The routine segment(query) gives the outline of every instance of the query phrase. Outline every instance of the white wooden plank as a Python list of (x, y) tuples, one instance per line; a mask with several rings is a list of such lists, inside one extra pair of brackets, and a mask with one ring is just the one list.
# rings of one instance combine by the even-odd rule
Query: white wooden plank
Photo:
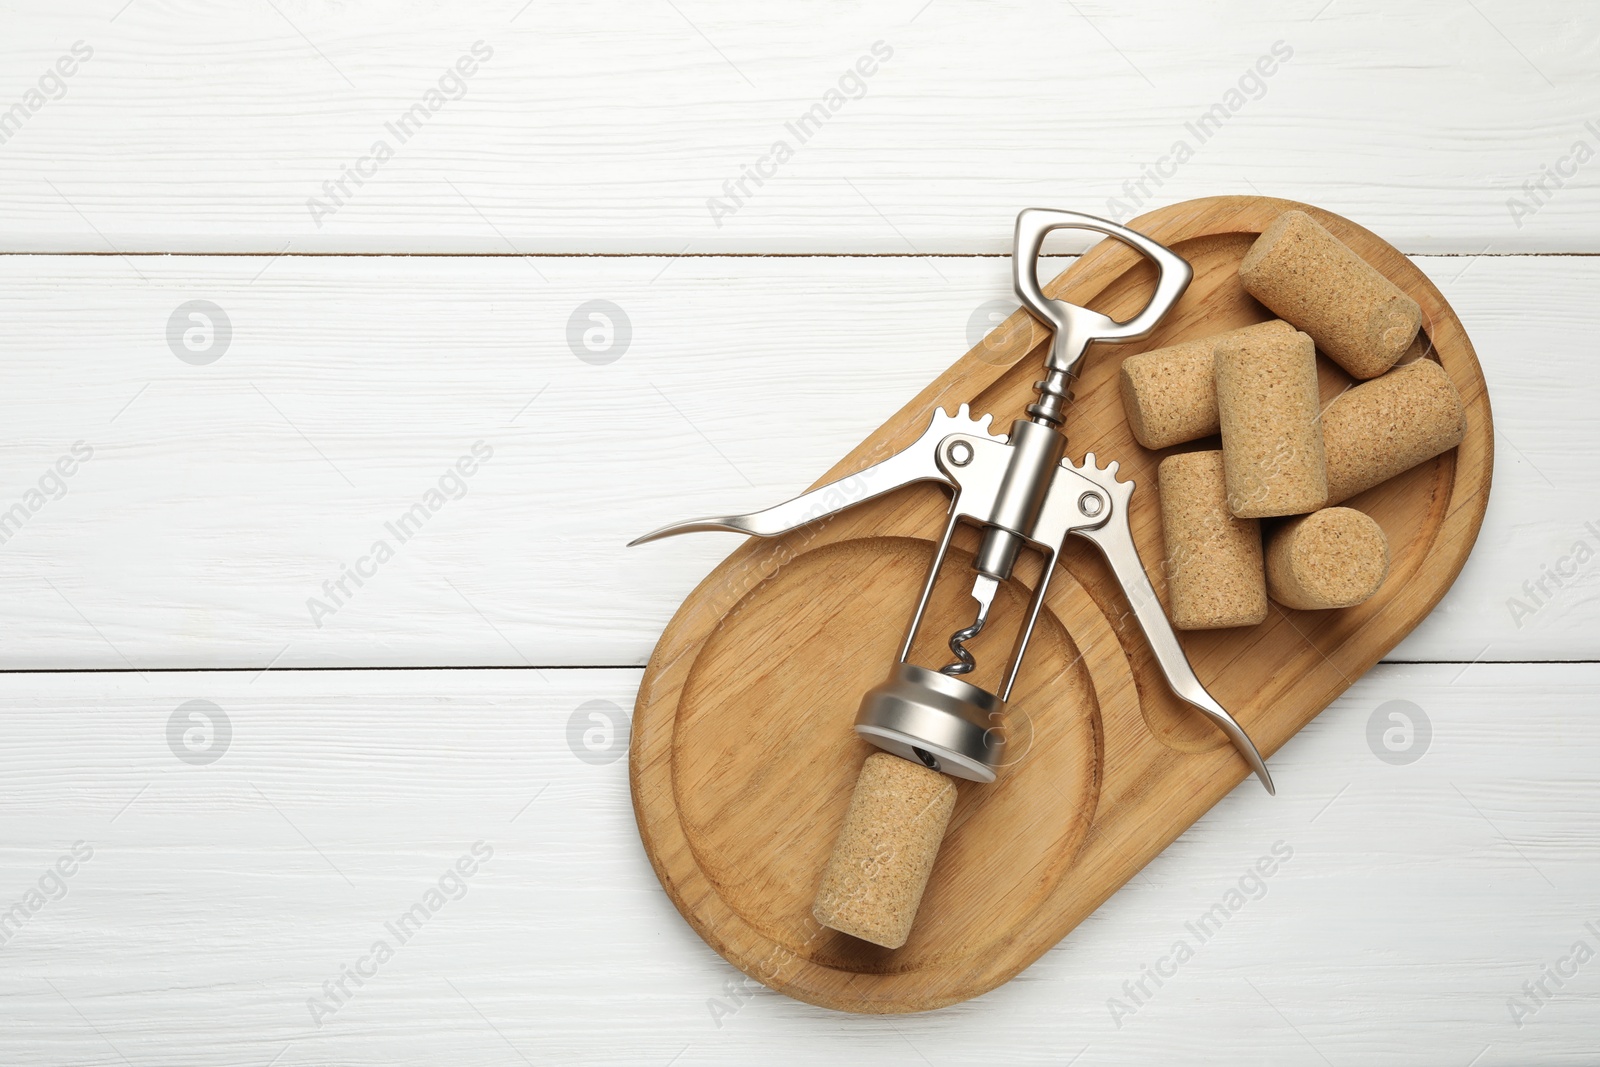
[[(630, 708), (637, 670), (10, 675), (0, 678), (7, 710), (0, 905), (19, 900), (77, 840), (95, 853), (2, 947), (0, 1061), (17, 1064), (454, 1064), (489, 1067), (522, 1062), (742, 1064), (780, 1052), (785, 1062), (1047, 1062), (1122, 1063), (1190, 1061), (1197, 1049), (1241, 1063), (1560, 1064), (1592, 1055), (1599, 962), (1586, 963), (1518, 1026), (1507, 1003), (1582, 940), (1596, 948), (1600, 886), (1600, 719), (1583, 713), (1600, 691), (1600, 667), (1587, 665), (1379, 666), (1272, 759), (1281, 794), (1270, 800), (1246, 783), (1032, 969), (992, 994), (937, 1014), (887, 1019), (838, 1016), (742, 984), (674, 913), (642, 856), (628, 802), (624, 760), (583, 762), (569, 742), (572, 717), (590, 700)], [(356, 994), (316, 1027), (306, 1001), (388, 934), (383, 924), (418, 900), (479, 840), (494, 854)], [(1191, 934), (1184, 925), (1216, 902), (1280, 842), (1293, 853), (1235, 916), (1118, 1026), (1107, 1003)], [(1373, 713), (1396, 699), (1413, 703), (1432, 723), (1425, 754), (1407, 766), (1380, 762), (1366, 740)], [(208, 747), (169, 747), (169, 717), (189, 700), (211, 700), (228, 715), (232, 740), (204, 766), (175, 756)]]
[[(1252, 189), (1314, 202), (1367, 223), (1408, 251), (1600, 250), (1600, 192), (1574, 144), (1600, 149), (1600, 33), (1584, 0), (1540, 4), (1301, 2), (1289, 8), (1248, 4), (992, 2), (974, 6), (910, 0), (865, 8), (835, 0), (786, 9), (704, 2), (528, 6), (517, 0), (440, 5), (292, 0), (247, 5), (164, 0), (78, 0), (7, 13), (0, 109), (23, 106), (0, 147), (5, 250), (558, 252), (1005, 251), (1017, 209), (1048, 203), (1104, 212), (1113, 198), (1150, 204)], [(358, 164), (369, 172), (331, 214), (314, 217), (307, 203)], [(419, 131), (403, 140), (388, 128), (444, 79), (446, 92)], [(459, 89), (447, 74), (478, 42), (493, 53)], [(53, 65), (80, 40), (94, 55), (58, 86)], [(708, 202), (746, 180), (735, 213), (714, 218)], [(857, 84), (854, 67), (879, 41), (892, 54)], [(818, 104), (827, 118), (802, 140), (789, 126)], [(741, 176), (757, 164), (772, 176), (756, 186)], [(780, 139), (794, 155), (776, 164)], [(379, 164), (378, 140), (394, 153)]]
[[(438, 258), (176, 258), (139, 260), (142, 279), (115, 257), (0, 257), (0, 354), (5, 359), (0, 504), (41, 504), (0, 547), (0, 664), (9, 667), (405, 666), (641, 663), (681, 598), (737, 542), (728, 535), (700, 535), (629, 550), (625, 541), (670, 519), (758, 506), (796, 493), (963, 351), (972, 314), (1010, 291), (1006, 260), (650, 258), (542, 260)], [(1595, 659), (1600, 613), (1592, 562), (1526, 614), (1507, 605), (1582, 540), (1597, 548), (1591, 474), (1600, 460), (1599, 381), (1587, 371), (1600, 259), (1570, 257), (1424, 259), (1472, 331), (1491, 382), (1497, 429), (1497, 478), (1483, 535), (1454, 592), (1395, 656), (1408, 659)], [(567, 345), (568, 317), (591, 298), (616, 301), (632, 323), (628, 351), (609, 365), (584, 363)], [(168, 347), (167, 320), (191, 299), (214, 300), (232, 321), (231, 345), (210, 365), (186, 364)], [(494, 455), (404, 544), (390, 528), (481, 441)], [(383, 539), (396, 554), (345, 597), (323, 590)], [(94, 454), (73, 471), (60, 500), (27, 496), (79, 440)]]

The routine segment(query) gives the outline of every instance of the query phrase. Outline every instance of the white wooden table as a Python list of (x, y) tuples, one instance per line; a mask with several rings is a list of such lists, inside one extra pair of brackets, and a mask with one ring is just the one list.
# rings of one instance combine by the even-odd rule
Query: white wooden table
[[(666, 0), (590, 5), (289, 0), (81, 0), (9, 5), (0, 19), (0, 687), (0, 1063), (156, 1065), (872, 1062), (1580, 1064), (1600, 1061), (1600, 432), (1595, 347), (1600, 266), (1600, 15), (1584, 0), (1151, 4), (906, 1), (777, 6)], [(661, 893), (639, 847), (626, 790), (626, 718), (647, 652), (679, 600), (734, 543), (711, 535), (629, 552), (625, 540), (672, 517), (780, 499), (808, 482), (964, 350), (1009, 294), (1011, 217), (1030, 204), (1118, 214), (1205, 194), (1254, 191), (1314, 202), (1371, 227), (1416, 259), (1461, 314), (1490, 380), (1497, 428), (1495, 489), (1476, 554), (1433, 617), (1275, 757), (1277, 801), (1245, 784), (1027, 973), (986, 997), (928, 1016), (864, 1019), (812, 1009), (747, 982), (693, 935)], [(1160, 987), (1139, 984), (1186, 927), (1276, 845), (1293, 853), (1259, 895)], [(1398, 707), (1419, 727), (1399, 758), (1368, 738)]]

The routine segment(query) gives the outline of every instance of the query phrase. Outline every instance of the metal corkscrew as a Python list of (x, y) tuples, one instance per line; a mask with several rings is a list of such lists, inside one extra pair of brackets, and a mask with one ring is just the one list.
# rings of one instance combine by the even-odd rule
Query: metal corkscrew
[[(1036, 398), (1005, 435), (990, 432), (990, 415), (975, 419), (964, 404), (953, 414), (937, 409), (923, 435), (901, 452), (849, 477), (873, 489), (835, 507), (837, 481), (760, 512), (675, 522), (636, 539), (634, 545), (689, 531), (724, 530), (772, 538), (913, 482), (940, 482), (952, 491), (948, 517), (890, 677), (865, 696), (854, 726), (858, 734), (879, 748), (958, 778), (991, 783), (1004, 760), (1005, 738), (995, 727), (1015, 685), (1065, 539), (1073, 534), (1096, 545), (1118, 579), (1171, 690), (1222, 730), (1270, 794), (1275, 788), (1259, 751), (1239, 723), (1207, 692), (1194, 673), (1147, 576), (1130, 533), (1129, 508), (1134, 482), (1118, 480), (1115, 461), (1102, 468), (1092, 452), (1078, 465), (1065, 458), (1067, 439), (1061, 430), (1072, 388), (1089, 345), (1145, 339), (1180, 298), (1193, 276), (1188, 262), (1162, 244), (1113, 222), (1080, 213), (1035, 208), (1022, 211), (1016, 221), (1013, 268), (1015, 290), (1023, 306), (1054, 331), (1043, 378), (1035, 383)], [(1157, 267), (1156, 290), (1143, 310), (1124, 321), (1044, 295), (1035, 273), (1045, 236), (1055, 229), (1086, 229), (1127, 243)], [(956, 529), (965, 523), (981, 531), (970, 595), (976, 606), (972, 622), (954, 632), (947, 641), (954, 661), (935, 671), (908, 661)], [(985, 628), (1000, 584), (1012, 578), (1020, 550), (1028, 545), (1046, 557), (1000, 684), (993, 693), (964, 680), (977, 663), (966, 645)]]

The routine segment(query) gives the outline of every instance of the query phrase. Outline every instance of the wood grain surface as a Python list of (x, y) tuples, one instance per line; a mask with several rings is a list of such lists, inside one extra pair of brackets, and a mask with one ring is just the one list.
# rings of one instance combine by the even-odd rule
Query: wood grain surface
[[(992, 788), (965, 786), (909, 943), (892, 952), (817, 926), (809, 906), (867, 746), (849, 730), (861, 695), (886, 675), (941, 527), (945, 496), (915, 485), (773, 540), (752, 539), (709, 575), (671, 621), (650, 661), (635, 710), (630, 772), (641, 836), (661, 882), (689, 923), (732, 964), (776, 990), (822, 1006), (872, 1014), (936, 1009), (990, 990), (1038, 958), (1235, 785), (1247, 771), (1223, 737), (1169, 691), (1114, 578), (1090, 552), (1063, 555), (1069, 578), (1047, 594), (1042, 631), (1008, 707), (1020, 754)], [(1150, 487), (1160, 455), (1138, 448), (1124, 420), (1116, 372), (1121, 357), (1271, 318), (1239, 285), (1236, 266), (1254, 238), (1283, 210), (1305, 209), (1424, 306), (1427, 356), (1440, 362), (1464, 398), (1469, 429), (1460, 446), (1348, 501), (1377, 519), (1391, 542), (1391, 575), (1371, 601), (1336, 613), (1274, 609), (1262, 625), (1183, 635), (1196, 674), (1270, 755), (1403, 638), (1448, 590), (1472, 548), (1488, 502), (1494, 432), (1485, 382), (1469, 339), (1441, 294), (1399, 252), (1356, 224), (1303, 204), (1255, 197), (1225, 197), (1177, 204), (1138, 219), (1136, 227), (1190, 260), (1196, 280), (1149, 340), (1094, 351), (1077, 383), (1066, 429), (1074, 461), (1118, 459), (1123, 477)], [(971, 403), (974, 415), (1022, 412), (1049, 333), (1019, 310), (830, 471), (831, 478), (862, 469), (916, 437), (935, 408)], [(1105, 241), (1057, 279), (1046, 293), (1126, 320), (1148, 299), (1154, 270), (1130, 249)], [(966, 622), (961, 558), (951, 558), (910, 660), (934, 664), (946, 636)], [(1011, 582), (989, 629), (971, 646), (981, 665), (971, 680), (993, 689), (1028, 596)], [(1157, 502), (1149, 489), (1136, 495), (1129, 521), (1158, 591), (1164, 588)], [(1318, 359), (1325, 399), (1353, 384), (1331, 362)]]
[[(1305, 200), (1362, 220), (1406, 252), (1600, 251), (1600, 190), (1584, 168), (1534, 202), (1520, 189), (1586, 138), (1600, 81), (1600, 22), (1581, 0), (1537, 4), (1422, 2), (1398, 10), (1368, 2), (1309, 0), (1269, 8), (1239, 0), (1201, 6), (1170, 0), (1139, 6), (902, 0), (869, 8), (834, 0), (763, 13), (696, 0), (608, 8), (531, 6), (524, 1), (382, 5), (297, 0), (241, 5), (189, 0), (100, 0), (13, 11), (1, 46), (13, 100), (80, 39), (96, 53), (1, 149), (0, 192), (8, 214), (0, 249), (32, 251), (611, 253), (1005, 253), (1017, 209), (1059, 203), (1107, 215), (1114, 200), (1134, 212), (1234, 188)], [(433, 90), (441, 95), (425, 124), (402, 141), (389, 127)], [(477, 43), (493, 51), (461, 88), (438, 82)], [(325, 184), (346, 182), (336, 212), (313, 216), (309, 200), (334, 205)], [(801, 130), (799, 120), (820, 104), (827, 119)], [(1534, 209), (1520, 218), (1507, 209), (1514, 194)], [(376, 164), (378, 140), (394, 154)]]
[[(8, 399), (0, 448), (0, 500), (9, 508), (80, 438), (95, 454), (0, 550), (0, 668), (37, 669), (641, 665), (678, 604), (731, 548), (726, 537), (676, 538), (643, 553), (625, 547), (635, 535), (684, 515), (760, 507), (803, 489), (972, 345), (968, 331), (1014, 312), (1007, 258), (912, 259), (867, 257), (541, 259), (545, 283), (521, 260), (444, 257), (171, 257), (135, 260), (143, 279), (115, 256), (0, 256), (0, 350)], [(1418, 257), (1414, 262), (1463, 318), (1496, 399), (1497, 483), (1481, 540), (1454, 589), (1391, 659), (1473, 661), (1591, 659), (1600, 613), (1589, 572), (1529, 615), (1513, 614), (1507, 601), (1562, 558), (1600, 512), (1582, 486), (1600, 463), (1600, 378), (1589, 372), (1590, 301), (1600, 286), (1600, 257)], [(425, 527), (331, 616), (313, 620), (306, 603), (362, 556), (480, 438), (496, 453)], [(175, 358), (165, 333), (173, 311), (194, 298), (215, 301), (232, 319), (232, 344), (218, 361), (198, 367)], [(615, 362), (595, 366), (575, 356), (565, 334), (573, 312), (595, 297), (614, 301), (632, 321), (632, 343)]]
[[(1003, 1061), (1031, 1064), (1184, 1062), (1210, 1049), (1265, 1063), (1582, 1063), (1593, 1041), (1593, 1000), (1588, 969), (1518, 1029), (1506, 1003), (1585, 933), (1600, 879), (1600, 717), (1584, 713), (1600, 684), (1596, 665), (1379, 665), (1273, 756), (1278, 798), (1245, 781), (1019, 978), (975, 1000), (918, 1016), (852, 1017), (780, 996), (734, 970), (678, 917), (640, 849), (626, 783), (626, 707), (641, 679), (638, 669), (550, 671), (548, 683), (525, 669), (24, 674), (7, 678), (0, 865), (8, 907), (78, 839), (96, 850), (69, 887), (0, 948), (0, 1059), (9, 1064), (182, 1067), (425, 1064), (507, 1067), (527, 1062), (740, 1065), (771, 1059), (817, 1067), (847, 1061), (920, 1067)], [(306, 1006), (479, 839), (495, 854), (435, 918), (321, 1027)], [(1169, 958), (1175, 941), (1281, 841), (1293, 855), (1161, 989), (1134, 1006), (1123, 987)], [(234, 728), (231, 748), (210, 766), (181, 763), (166, 740), (171, 711), (198, 698), (224, 708)], [(1434, 730), (1419, 759), (1399, 767), (1376, 759), (1367, 737), (1373, 711), (1399, 699), (1427, 713)], [(573, 743), (568, 723), (608, 704), (618, 730)], [(1114, 996), (1136, 1010), (1118, 1020), (1107, 1007)]]

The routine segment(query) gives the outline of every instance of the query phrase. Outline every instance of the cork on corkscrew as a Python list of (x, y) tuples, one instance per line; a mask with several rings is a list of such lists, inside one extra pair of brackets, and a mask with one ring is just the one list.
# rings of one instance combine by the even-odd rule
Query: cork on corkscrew
[(890, 949), (901, 948), (908, 939), (957, 798), (957, 787), (948, 776), (884, 752), (871, 754), (863, 765), (842, 827), (816, 895), (812, 916), (822, 925)]

